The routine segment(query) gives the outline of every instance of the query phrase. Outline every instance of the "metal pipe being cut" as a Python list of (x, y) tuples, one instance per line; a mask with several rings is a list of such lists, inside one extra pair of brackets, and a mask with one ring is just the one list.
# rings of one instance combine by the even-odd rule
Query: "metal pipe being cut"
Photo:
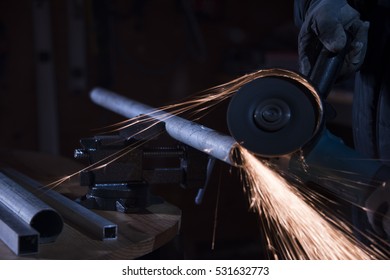
[(91, 91), (90, 96), (93, 102), (120, 115), (129, 118), (133, 118), (141, 115), (145, 115), (157, 120), (165, 123), (165, 127), (168, 134), (173, 138), (213, 157), (232, 165), (236, 165), (236, 161), (234, 160), (235, 150), (237, 143), (234, 138), (228, 136), (209, 128), (163, 111), (156, 109), (125, 97), (111, 91), (100, 88), (96, 88)]

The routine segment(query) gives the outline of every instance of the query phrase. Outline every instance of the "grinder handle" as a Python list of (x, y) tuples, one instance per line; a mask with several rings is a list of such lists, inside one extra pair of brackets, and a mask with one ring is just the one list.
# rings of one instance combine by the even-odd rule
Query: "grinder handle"
[(344, 61), (346, 55), (349, 49), (351, 41), (351, 35), (346, 31), (347, 37), (347, 41), (345, 46), (340, 52), (336, 53), (330, 52), (326, 48), (322, 46), (316, 61), (310, 73), (309, 74), (309, 78), (318, 91), (320, 96), (324, 100), (326, 99), (340, 71)]

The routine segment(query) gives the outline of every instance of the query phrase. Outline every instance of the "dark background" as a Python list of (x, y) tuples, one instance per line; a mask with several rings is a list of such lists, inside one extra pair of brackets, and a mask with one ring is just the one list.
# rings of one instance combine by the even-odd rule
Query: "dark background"
[[(71, 156), (79, 138), (91, 134), (91, 129), (98, 128), (113, 121), (112, 116), (91, 103), (88, 98), (89, 90), (96, 86), (102, 86), (153, 106), (160, 106), (178, 101), (187, 96), (229, 80), (273, 62), (295, 64), (296, 31), (292, 21), (292, 1), (239, 1), (199, 0), (193, 1), (171, 0), (160, 1), (154, 0), (76, 0), (68, 1), (23, 0), (19, 1), (0, 1), (0, 122), (2, 134), (0, 147), (37, 150), (51, 150), (46, 147), (40, 147), (40, 137), (38, 129), (37, 83), (50, 83), (43, 77), (37, 77), (37, 64), (54, 63), (54, 94), (57, 98), (55, 112), (58, 118), (58, 149), (54, 151), (64, 156)], [(49, 35), (43, 29), (35, 31), (40, 35), (34, 35), (34, 10), (49, 6)], [(76, 44), (76, 52), (80, 53), (84, 69), (71, 68), (70, 61), (70, 44)], [(81, 35), (70, 30), (69, 24), (73, 21), (81, 21), (84, 27)], [(43, 37), (51, 43), (52, 49), (36, 49), (37, 41)], [(72, 89), (72, 79), (85, 81), (85, 86)], [(74, 42), (80, 35), (85, 43)]]
[[(256, 0), (112, 0), (74, 0), (70, 1), (20, 0), (21, 1), (0, 1), (0, 148), (34, 151), (72, 158), (74, 149), (79, 147), (80, 138), (92, 136), (95, 129), (124, 119), (95, 105), (89, 100), (88, 93), (94, 86), (101, 86), (152, 106), (160, 106), (173, 103), (207, 88), (229, 81), (241, 75), (264, 67), (277, 66), (297, 70), (296, 40), (298, 31), (293, 22), (293, 0), (260, 1)], [(156, 189), (156, 193), (183, 209), (181, 233), (175, 241), (151, 257), (160, 258), (268, 258), (262, 239), (257, 215), (248, 209), (249, 205), (236, 171), (225, 164), (218, 163), (214, 171), (212, 181), (201, 206), (194, 206), (194, 192), (172, 186)], [(204, 120), (205, 125), (217, 130), (225, 131), (225, 109), (223, 105)], [(55, 101), (39, 100), (42, 88), (47, 89)], [(214, 221), (218, 187), (220, 191), (217, 222)], [(216, 225), (215, 249), (211, 249), (213, 230)], [(49, 27), (49, 31), (34, 27), (37, 22)], [(47, 21), (37, 14), (46, 8)], [(51, 71), (39, 72), (46, 67), (53, 67)], [(349, 123), (344, 116), (341, 128)], [(72, 29), (72, 23), (80, 24)], [(38, 47), (46, 42), (47, 47)]]

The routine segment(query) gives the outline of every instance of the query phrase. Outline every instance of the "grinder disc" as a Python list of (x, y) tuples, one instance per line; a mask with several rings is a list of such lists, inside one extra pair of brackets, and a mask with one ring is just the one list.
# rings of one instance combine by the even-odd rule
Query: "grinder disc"
[(235, 139), (239, 143), (251, 152), (264, 157), (274, 157), (289, 154), (301, 148), (309, 141), (313, 138), (319, 128), (322, 118), (322, 107), (320, 99), (314, 90), (307, 87), (296, 79), (297, 74), (292, 72), (294, 76), (294, 80), (286, 75), (266, 75), (250, 82), (241, 87), (231, 100), (227, 112), (227, 122), (230, 133)]

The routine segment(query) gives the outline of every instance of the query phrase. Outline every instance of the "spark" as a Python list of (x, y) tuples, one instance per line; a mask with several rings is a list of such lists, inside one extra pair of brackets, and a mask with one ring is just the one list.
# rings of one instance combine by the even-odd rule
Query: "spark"
[[(263, 224), (268, 230), (267, 238), (268, 246), (274, 253), (275, 258), (283, 257), (290, 259), (344, 260), (347, 259), (374, 259), (378, 257), (378, 253), (365, 246), (355, 239), (351, 230), (347, 225), (340, 221), (336, 221), (337, 227), (326, 220), (319, 214), (318, 210), (310, 206), (299, 191), (277, 173), (263, 163), (245, 149), (240, 147), (240, 153), (242, 157), (242, 170), (248, 187), (250, 203), (250, 207), (254, 209), (261, 215), (265, 217)], [(277, 250), (281, 250), (278, 254)]]

